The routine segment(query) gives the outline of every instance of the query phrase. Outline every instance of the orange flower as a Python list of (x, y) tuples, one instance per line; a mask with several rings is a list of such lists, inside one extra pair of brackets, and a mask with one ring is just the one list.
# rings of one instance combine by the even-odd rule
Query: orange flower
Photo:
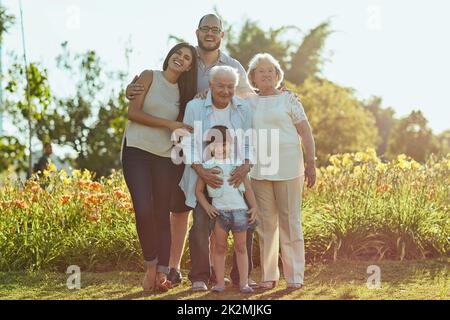
[(11, 201), (0, 201), (0, 208), (1, 210), (5, 210), (9, 208), (11, 205)]
[(90, 183), (86, 180), (82, 179), (78, 179), (80, 180), (77, 180), (77, 183), (78, 187), (83, 188), (84, 188), (90, 185)]
[(104, 193), (101, 193), (97, 194), (97, 196), (98, 200), (102, 201), (108, 199), (109, 195), (110, 194)]
[(13, 203), (14, 204), (16, 208), (23, 209), (27, 208), (27, 206), (24, 200), (14, 200)]
[(92, 221), (98, 223), (100, 222), (100, 217), (98, 215), (94, 213), (94, 214), (89, 215), (87, 219), (90, 221)]
[(86, 198), (88, 195), (88, 193), (83, 191), (81, 191), (77, 193), (77, 196), (80, 200)]
[(65, 204), (70, 201), (71, 197), (70, 195), (62, 195), (60, 198), (60, 200), (61, 204)]
[(27, 187), (29, 187), (32, 193), (39, 193), (40, 190), (41, 192), (41, 188), (39, 183), (33, 180), (30, 180), (27, 185)]
[(87, 200), (87, 202), (94, 205), (98, 204), (99, 200), (98, 196), (96, 195), (89, 195), (86, 200)]
[(377, 191), (377, 193), (381, 194), (389, 192), (392, 190), (392, 186), (388, 184), (385, 184), (381, 186), (378, 186)]
[(122, 199), (127, 199), (128, 197), (128, 195), (119, 188), (115, 188), (114, 191), (114, 195), (119, 198)]
[(128, 202), (127, 203), (119, 205), (119, 208), (125, 211), (128, 211), (130, 213), (134, 213), (134, 209), (132, 205)]
[(91, 182), (89, 185), (89, 189), (93, 191), (98, 191), (102, 189), (102, 184), (101, 184), (97, 182)]

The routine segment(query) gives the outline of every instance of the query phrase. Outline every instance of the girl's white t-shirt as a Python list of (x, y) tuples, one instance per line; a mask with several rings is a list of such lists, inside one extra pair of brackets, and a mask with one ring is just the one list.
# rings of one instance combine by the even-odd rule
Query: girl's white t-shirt
[(211, 168), (217, 165), (223, 172), (223, 185), (220, 187), (223, 188), (223, 192), (222, 196), (212, 198), (212, 205), (216, 208), (220, 210), (236, 210), (243, 209), (247, 210), (248, 208), (243, 195), (239, 188), (235, 188), (234, 186), (229, 184), (228, 180), (232, 171), (233, 171), (236, 166), (232, 164), (230, 159), (218, 160), (213, 158), (206, 162), (206, 166)]

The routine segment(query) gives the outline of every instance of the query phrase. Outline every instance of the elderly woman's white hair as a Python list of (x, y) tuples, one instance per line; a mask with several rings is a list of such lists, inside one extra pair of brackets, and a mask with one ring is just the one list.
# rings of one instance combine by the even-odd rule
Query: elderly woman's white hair
[(238, 71), (234, 68), (230, 66), (215, 66), (210, 70), (209, 77), (209, 82), (213, 82), (216, 76), (221, 75), (227, 75), (231, 77), (235, 80), (235, 86), (237, 86), (239, 81), (239, 75)]
[(253, 80), (254, 72), (255, 69), (257, 68), (261, 61), (266, 61), (270, 63), (274, 66), (278, 79), (276, 86), (278, 88), (283, 80), (284, 78), (284, 72), (281, 67), (279, 61), (274, 58), (271, 54), (267, 53), (258, 53), (251, 59), (249, 63), (249, 67), (247, 73), (247, 77), (249, 81), (249, 83), (254, 89), (258, 89), (257, 88)]

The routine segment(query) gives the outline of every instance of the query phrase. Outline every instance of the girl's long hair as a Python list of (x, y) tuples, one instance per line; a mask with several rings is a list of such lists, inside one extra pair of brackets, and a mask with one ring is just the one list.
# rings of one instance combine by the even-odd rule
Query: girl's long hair
[(169, 60), (172, 55), (177, 51), (182, 48), (186, 48), (190, 49), (192, 55), (192, 59), (191, 66), (190, 70), (183, 72), (179, 77), (177, 81), (179, 89), (180, 99), (179, 97), (180, 111), (177, 121), (182, 121), (187, 103), (194, 98), (197, 92), (197, 53), (195, 47), (188, 43), (183, 42), (176, 45), (170, 50), (165, 59), (163, 65), (163, 70), (167, 69)]

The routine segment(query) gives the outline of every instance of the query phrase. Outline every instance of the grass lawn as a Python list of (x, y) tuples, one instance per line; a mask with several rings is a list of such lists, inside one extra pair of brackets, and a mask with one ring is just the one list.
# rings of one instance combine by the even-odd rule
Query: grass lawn
[[(222, 294), (207, 292), (195, 293), (190, 291), (190, 282), (186, 281), (180, 286), (164, 294), (143, 293), (140, 285), (143, 273), (131, 272), (107, 272), (103, 273), (81, 272), (81, 290), (69, 290), (66, 285), (68, 275), (63, 273), (38, 272), (34, 273), (20, 272), (0, 272), (0, 299), (228, 299), (232, 300), (255, 299), (413, 299), (450, 299), (450, 259), (441, 259), (437, 260), (409, 261), (358, 262), (354, 261), (342, 261), (334, 263), (307, 266), (305, 278), (305, 286), (298, 290), (287, 290), (282, 280), (278, 288), (268, 291), (247, 295), (240, 294), (237, 289), (229, 288)], [(366, 272), (369, 265), (378, 265), (381, 270), (381, 289), (367, 289), (367, 278), (371, 275)], [(259, 268), (254, 271), (254, 279), (259, 280)]]

